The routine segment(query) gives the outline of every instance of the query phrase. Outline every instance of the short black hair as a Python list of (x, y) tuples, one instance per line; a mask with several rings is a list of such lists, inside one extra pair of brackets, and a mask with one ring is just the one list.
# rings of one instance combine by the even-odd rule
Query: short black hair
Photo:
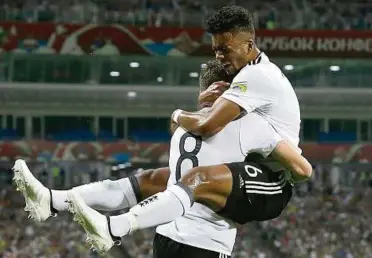
[(217, 11), (208, 18), (206, 22), (206, 29), (208, 33), (215, 34), (229, 32), (237, 32), (246, 31), (254, 34), (255, 31), (254, 27), (254, 23), (251, 15), (249, 11), (241, 6), (232, 5), (223, 7)]
[(216, 59), (213, 59), (202, 65), (199, 78), (200, 91), (202, 91), (206, 90), (209, 86), (215, 82), (219, 81), (232, 82), (233, 76), (229, 75), (220, 61)]

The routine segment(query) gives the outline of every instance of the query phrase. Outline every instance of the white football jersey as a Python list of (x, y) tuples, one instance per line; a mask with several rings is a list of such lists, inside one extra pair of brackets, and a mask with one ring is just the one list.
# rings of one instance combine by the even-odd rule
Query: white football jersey
[[(181, 177), (194, 167), (216, 165), (235, 162), (242, 162), (250, 151), (259, 152), (266, 156), (272, 152), (278, 142), (282, 140), (280, 136), (267, 121), (257, 114), (251, 113), (230, 123), (220, 132), (214, 136), (204, 140), (191, 134), (180, 128), (176, 130), (171, 140), (170, 149), (169, 165), (171, 173), (168, 183), (168, 186), (174, 185)], [(157, 233), (161, 234), (178, 242), (204, 249), (210, 250), (227, 255), (231, 255), (236, 236), (236, 227), (235, 223), (220, 216), (207, 207), (198, 203), (194, 203), (193, 207), (183, 216), (172, 222), (157, 227)]]
[(261, 52), (259, 56), (244, 67), (237, 75), (234, 79), (230, 87), (222, 96), (224, 98), (234, 102), (246, 110), (248, 113), (253, 112), (261, 116), (268, 121), (281, 136), (295, 147), (300, 154), (301, 150), (298, 147), (299, 141), (300, 121), (300, 109), (298, 100), (294, 90), (290, 82), (278, 67), (270, 61), (265, 54)]

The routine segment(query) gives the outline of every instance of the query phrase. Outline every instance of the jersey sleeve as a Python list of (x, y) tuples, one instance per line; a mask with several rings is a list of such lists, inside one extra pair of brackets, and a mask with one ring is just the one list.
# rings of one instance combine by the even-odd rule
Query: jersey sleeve
[(235, 103), (249, 113), (256, 109), (270, 106), (274, 101), (276, 97), (275, 88), (269, 83), (269, 81), (261, 71), (253, 69), (247, 72), (245, 67), (234, 79), (229, 89), (223, 93), (222, 97), (231, 101)]
[(244, 155), (247, 155), (248, 153), (255, 152), (259, 153), (266, 157), (273, 151), (279, 142), (283, 141), (283, 139), (275, 130), (264, 118), (259, 115), (255, 113), (251, 113), (242, 118), (241, 119), (240, 140), (241, 150)]

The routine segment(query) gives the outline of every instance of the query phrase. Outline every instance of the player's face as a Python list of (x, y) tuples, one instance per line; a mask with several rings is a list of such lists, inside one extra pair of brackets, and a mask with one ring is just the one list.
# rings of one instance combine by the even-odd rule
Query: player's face
[(253, 48), (253, 40), (245, 33), (234, 33), (225, 32), (227, 33), (215, 34), (212, 37), (212, 48), (215, 53), (216, 58), (220, 60), (229, 74), (234, 75), (244, 66), (248, 63), (249, 59), (249, 55)]

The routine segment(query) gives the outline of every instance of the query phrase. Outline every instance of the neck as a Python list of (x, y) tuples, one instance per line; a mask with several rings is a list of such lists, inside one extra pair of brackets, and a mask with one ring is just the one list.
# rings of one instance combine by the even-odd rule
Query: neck
[(241, 69), (247, 65), (247, 64), (253, 60), (255, 60), (261, 52), (256, 46), (249, 54), (246, 59), (245, 61), (244, 59), (245, 62), (233, 76), (234, 77), (239, 73)]
[(261, 52), (257, 47), (255, 47), (248, 56), (247, 61), (247, 63), (251, 61), (256, 59), (257, 57)]

